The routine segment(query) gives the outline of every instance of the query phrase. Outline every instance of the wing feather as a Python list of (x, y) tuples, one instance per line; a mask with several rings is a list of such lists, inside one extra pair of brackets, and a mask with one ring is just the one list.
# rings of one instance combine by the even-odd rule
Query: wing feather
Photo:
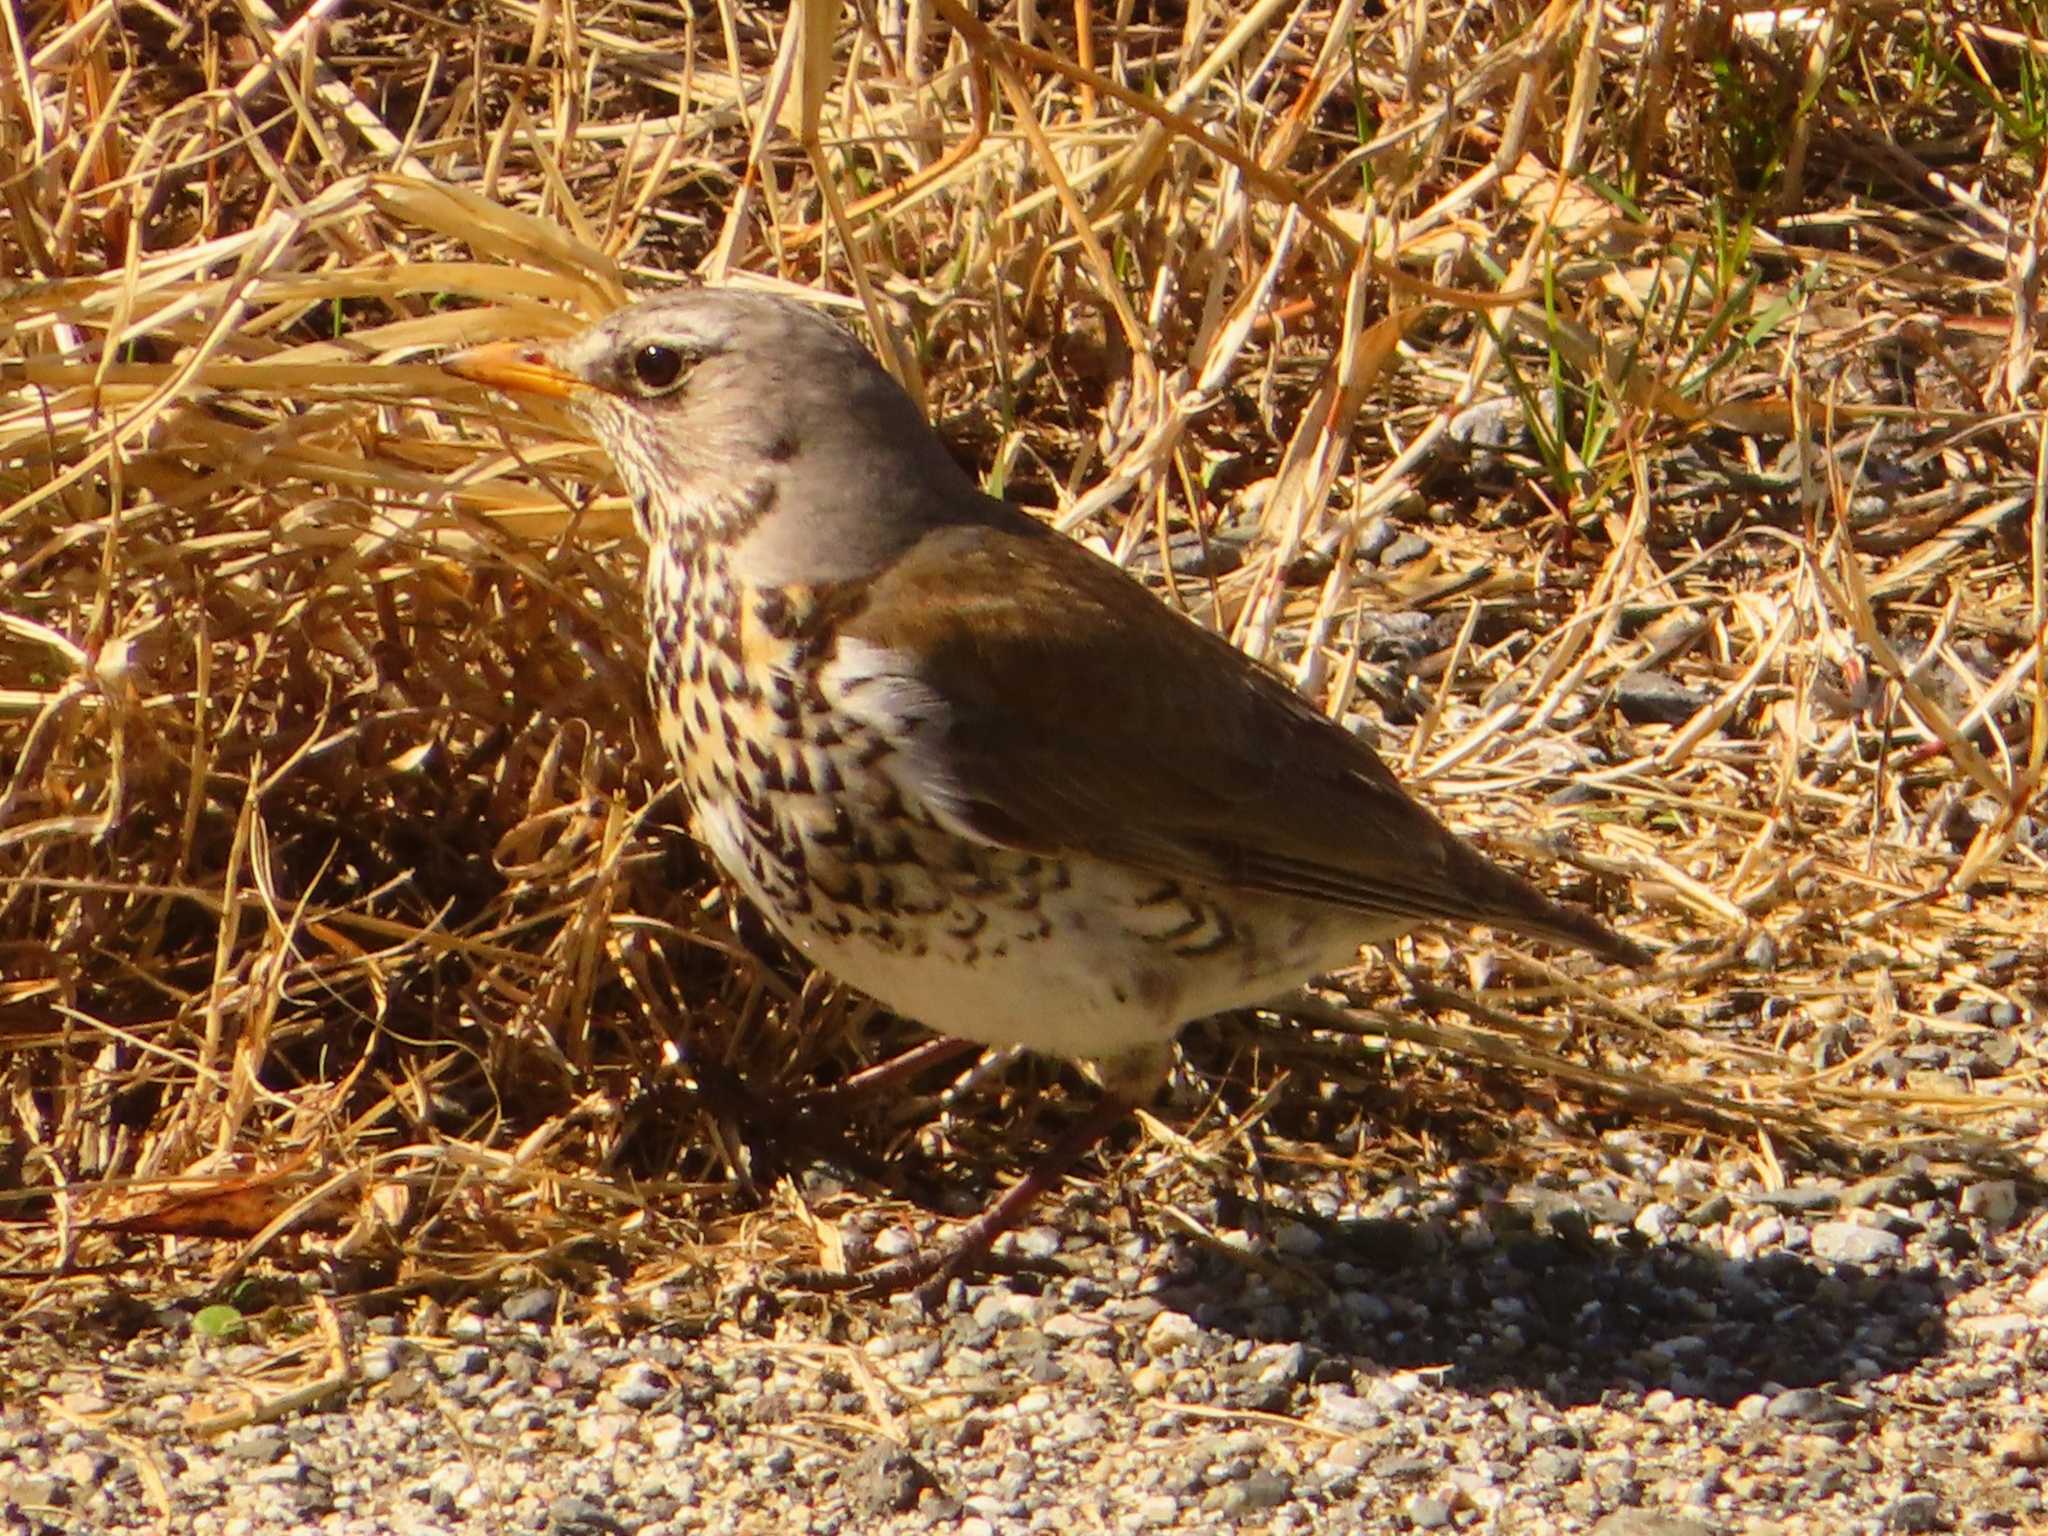
[(1437, 919), (1493, 923), (1637, 964), (1646, 952), (1480, 856), (1408, 795), (1373, 751), (1223, 640), (1172, 612), (1119, 570), (1021, 514), (991, 502), (988, 523), (933, 531), (894, 562), (840, 621), (827, 687), (893, 744), (889, 767), (956, 834), (1040, 855), (1080, 852), (1170, 877), (1345, 908), (1398, 925)]

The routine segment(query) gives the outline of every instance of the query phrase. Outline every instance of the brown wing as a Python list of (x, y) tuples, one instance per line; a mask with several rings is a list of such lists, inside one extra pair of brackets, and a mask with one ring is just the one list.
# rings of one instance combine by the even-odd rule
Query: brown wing
[(1038, 853), (1084, 852), (1162, 875), (1343, 907), (1397, 925), (1433, 919), (1492, 923), (1638, 965), (1649, 957), (1586, 914), (1560, 905), (1472, 850), (1406, 794), (1374, 753), (1229, 644), (1172, 612), (1117, 569), (1018, 513), (1014, 521), (991, 510), (995, 526), (950, 527), (929, 534), (889, 566), (837, 628), (843, 650), (880, 717), (895, 718), (899, 767), (957, 824), (992, 843)]

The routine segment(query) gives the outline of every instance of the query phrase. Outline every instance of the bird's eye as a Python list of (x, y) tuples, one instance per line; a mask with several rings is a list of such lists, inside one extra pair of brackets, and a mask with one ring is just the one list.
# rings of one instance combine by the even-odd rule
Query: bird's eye
[(638, 348), (632, 359), (633, 373), (640, 386), (651, 394), (672, 388), (682, 376), (685, 360), (682, 352), (674, 346), (658, 343), (651, 343)]

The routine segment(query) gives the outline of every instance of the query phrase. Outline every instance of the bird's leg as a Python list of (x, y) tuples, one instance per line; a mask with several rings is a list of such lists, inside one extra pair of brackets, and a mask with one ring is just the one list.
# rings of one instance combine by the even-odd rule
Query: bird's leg
[(917, 1045), (831, 1085), (785, 1096), (747, 1092), (743, 1102), (751, 1108), (754, 1125), (783, 1128), (779, 1134), (807, 1140), (813, 1151), (875, 1180), (889, 1176), (875, 1158), (845, 1134), (845, 1122), (861, 1103), (924, 1072), (983, 1049), (978, 1043), (953, 1037), (939, 1037)]
[(904, 1259), (841, 1275), (811, 1268), (786, 1272), (783, 1279), (797, 1289), (884, 1295), (913, 1289), (927, 1311), (936, 1310), (950, 1281), (984, 1259), (997, 1238), (1019, 1224), (1036, 1202), (1135, 1108), (1135, 1099), (1108, 1091), (1090, 1111), (1061, 1134), (1029, 1170), (943, 1245)]
[[(860, 1100), (946, 1062), (983, 1049), (973, 1041), (940, 1036), (913, 1047), (830, 1086), (794, 1094), (757, 1090), (739, 1073), (714, 1058), (699, 1055), (680, 1043), (684, 1085), (710, 1112), (724, 1116), (747, 1139), (746, 1126), (770, 1132), (768, 1139), (807, 1145), (812, 1154), (834, 1160), (872, 1179), (886, 1176), (876, 1160), (846, 1137), (838, 1123)], [(733, 1169), (747, 1185), (751, 1197), (756, 1180), (748, 1169)]]
[(884, 1061), (854, 1073), (838, 1083), (797, 1096), (790, 1106), (800, 1113), (834, 1112), (845, 1104), (872, 1093), (904, 1083), (921, 1072), (983, 1049), (977, 1042), (950, 1036), (941, 1036), (922, 1043)]
[(1144, 1046), (1094, 1064), (1103, 1084), (1102, 1098), (1087, 1114), (1070, 1126), (1022, 1176), (942, 1247), (847, 1275), (808, 1270), (787, 1272), (785, 1281), (801, 1289), (883, 1295), (912, 1289), (926, 1312), (937, 1311), (950, 1281), (985, 1259), (997, 1237), (1017, 1226), (1042, 1196), (1057, 1185), (1070, 1170), (1159, 1086), (1171, 1061), (1171, 1044)]
[[(718, 1122), (737, 1144), (737, 1151), (726, 1153), (727, 1164), (749, 1199), (758, 1199), (763, 1185), (774, 1181), (772, 1173), (765, 1176), (756, 1170), (756, 1137), (768, 1145), (805, 1143), (813, 1155), (835, 1159), (866, 1174), (872, 1172), (871, 1161), (845, 1139), (793, 1112), (786, 1098), (757, 1091), (742, 1075), (717, 1059), (682, 1048), (678, 1084), (703, 1112)], [(790, 1147), (785, 1145), (770, 1167), (783, 1166)], [(778, 1134), (766, 1134), (769, 1127), (778, 1128)]]

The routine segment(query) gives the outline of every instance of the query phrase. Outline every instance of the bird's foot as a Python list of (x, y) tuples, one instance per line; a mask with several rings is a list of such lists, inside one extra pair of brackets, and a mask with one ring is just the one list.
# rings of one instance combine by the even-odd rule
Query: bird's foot
[(857, 1271), (838, 1272), (815, 1268), (783, 1270), (775, 1278), (794, 1290), (875, 1298), (909, 1293), (928, 1317), (941, 1314), (953, 1279), (969, 1272), (988, 1257), (988, 1241), (975, 1245), (963, 1233), (961, 1238), (931, 1250)]
[(782, 1271), (782, 1282), (798, 1290), (880, 1297), (910, 1291), (928, 1315), (942, 1310), (951, 1282), (985, 1263), (997, 1238), (1016, 1227), (1039, 1199), (1132, 1110), (1132, 1100), (1120, 1094), (1108, 1094), (1080, 1120), (1070, 1127), (1023, 1176), (941, 1247), (867, 1269), (844, 1273), (811, 1268)]
[(924, 1071), (983, 1049), (977, 1042), (942, 1035), (915, 1046), (894, 1057), (850, 1075), (839, 1082), (795, 1096), (790, 1102), (790, 1109), (802, 1115), (833, 1115), (876, 1093), (902, 1085)]
[(861, 1177), (885, 1182), (889, 1175), (880, 1160), (849, 1136), (844, 1125), (864, 1103), (926, 1071), (983, 1049), (974, 1042), (939, 1036), (826, 1087), (793, 1093), (757, 1089), (744, 1076), (715, 1059), (687, 1058), (681, 1084), (702, 1110), (718, 1117), (745, 1151), (749, 1166), (733, 1168), (753, 1196), (781, 1170), (793, 1169), (795, 1155), (803, 1154), (849, 1170)]

